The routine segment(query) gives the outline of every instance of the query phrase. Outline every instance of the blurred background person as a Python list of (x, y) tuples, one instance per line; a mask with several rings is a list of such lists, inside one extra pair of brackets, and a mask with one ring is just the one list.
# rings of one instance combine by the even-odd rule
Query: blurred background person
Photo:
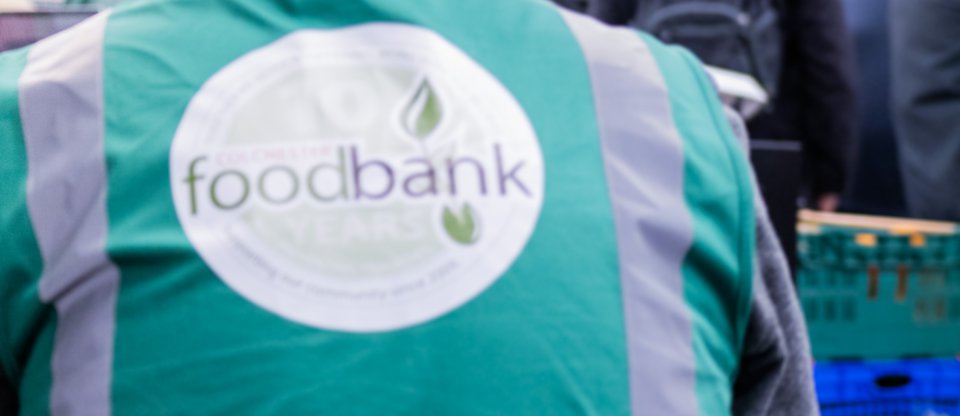
[(794, 141), (803, 144), (804, 191), (809, 206), (826, 211), (836, 211), (847, 180), (853, 144), (857, 133), (856, 78), (852, 43), (846, 26), (842, 4), (839, 0), (592, 0), (567, 0), (560, 3), (612, 24), (630, 25), (647, 30), (669, 43), (676, 43), (688, 47), (707, 64), (747, 73), (755, 77), (773, 98), (767, 110), (748, 122), (748, 127), (752, 138)]
[(960, 221), (960, 114), (960, 1), (940, 0), (890, 0), (893, 90), (893, 113), (899, 144), (905, 194), (910, 216), (941, 220)]
[(855, 43), (858, 74), (859, 120), (856, 153), (853, 157), (856, 163), (852, 166), (848, 186), (843, 199), (843, 211), (901, 217), (906, 215), (897, 147), (891, 113), (890, 102), (890, 48), (888, 0), (844, 0), (847, 21)]
[(769, 110), (750, 121), (748, 127), (753, 138), (799, 141), (803, 145), (804, 193), (808, 200), (807, 205), (820, 210), (833, 211), (838, 208), (847, 180), (853, 145), (857, 132), (857, 102), (855, 69), (852, 42), (846, 26), (842, 4), (837, 0), (783, 0), (771, 2), (779, 12), (779, 26), (781, 30), (783, 45), (781, 73), (776, 94)]

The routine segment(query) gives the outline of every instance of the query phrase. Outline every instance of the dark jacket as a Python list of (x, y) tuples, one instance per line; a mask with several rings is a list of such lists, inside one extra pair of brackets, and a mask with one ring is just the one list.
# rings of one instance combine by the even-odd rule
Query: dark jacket
[(770, 111), (755, 118), (748, 126), (753, 138), (794, 140), (803, 143), (807, 185), (812, 196), (843, 191), (850, 163), (851, 148), (857, 133), (857, 112), (855, 70), (852, 41), (848, 33), (841, 2), (837, 0), (781, 0), (778, 4), (784, 36), (784, 62), (779, 93)]
[[(839, 0), (772, 0), (779, 11), (784, 43), (783, 64), (779, 92), (770, 110), (751, 121), (748, 125), (752, 138), (790, 140), (802, 142), (805, 149), (806, 186), (811, 196), (843, 191), (850, 163), (851, 146), (856, 136), (857, 112), (853, 47), (845, 22), (842, 4)], [(645, 0), (556, 0), (560, 4), (572, 9), (589, 14), (607, 23), (624, 25), (636, 19), (638, 7)]]

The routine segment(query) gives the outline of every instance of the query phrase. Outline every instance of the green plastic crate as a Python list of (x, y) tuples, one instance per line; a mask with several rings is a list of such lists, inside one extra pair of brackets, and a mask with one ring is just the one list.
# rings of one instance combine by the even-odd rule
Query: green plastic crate
[(814, 356), (820, 360), (856, 358), (878, 359), (927, 356), (951, 356), (960, 353), (960, 234), (952, 224), (945, 233), (941, 227), (936, 234), (895, 226), (871, 228), (807, 222), (799, 226), (797, 290), (807, 320)]

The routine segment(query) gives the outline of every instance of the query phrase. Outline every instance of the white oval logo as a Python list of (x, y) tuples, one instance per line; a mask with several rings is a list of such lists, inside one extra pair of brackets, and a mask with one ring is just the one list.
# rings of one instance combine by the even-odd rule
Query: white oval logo
[(214, 75), (191, 101), (174, 138), (171, 155), (171, 182), (177, 214), (187, 236), (207, 264), (230, 287), (255, 304), (294, 321), (321, 328), (358, 332), (385, 331), (407, 327), (441, 316), (479, 295), (506, 271), (524, 248), (535, 226), (541, 208), (544, 189), (543, 158), (532, 126), (516, 100), (494, 77), (451, 43), (427, 29), (401, 24), (368, 24), (337, 30), (296, 32), (238, 59)]

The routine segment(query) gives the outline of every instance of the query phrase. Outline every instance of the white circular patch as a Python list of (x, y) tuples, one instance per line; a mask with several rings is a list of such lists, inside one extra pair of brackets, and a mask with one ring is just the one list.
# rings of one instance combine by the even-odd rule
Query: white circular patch
[(211, 77), (190, 103), (173, 140), (170, 165), (176, 212), (187, 236), (204, 260), (224, 282), (251, 302), (291, 320), (326, 329), (361, 332), (395, 330), (444, 315), (480, 294), (506, 271), (525, 247), (540, 214), (544, 188), (543, 158), (534, 132), (521, 106), (494, 77), (451, 43), (427, 29), (401, 24), (368, 24), (335, 31), (298, 31), (238, 59)]

